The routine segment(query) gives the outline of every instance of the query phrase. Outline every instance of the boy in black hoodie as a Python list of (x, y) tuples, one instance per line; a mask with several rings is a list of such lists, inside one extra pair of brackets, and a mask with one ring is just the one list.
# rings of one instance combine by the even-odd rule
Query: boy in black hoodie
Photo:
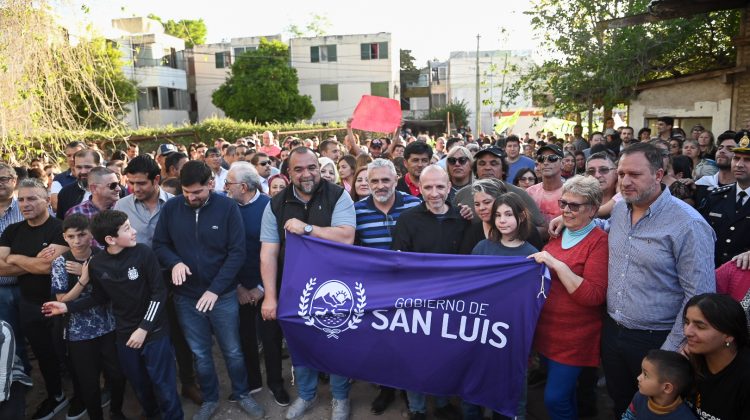
[(79, 311), (110, 300), (116, 323), (118, 356), (126, 378), (130, 381), (147, 418), (156, 417), (160, 412), (163, 419), (183, 419), (183, 414), (176, 388), (176, 373), (173, 350), (169, 337), (167, 323), (163, 313), (166, 291), (157, 259), (149, 247), (136, 243), (136, 232), (130, 225), (125, 213), (113, 210), (105, 210), (94, 216), (91, 222), (91, 230), (98, 243), (106, 245), (106, 249), (92, 258), (88, 270), (93, 286), (92, 294), (88, 298), (73, 302), (48, 302), (43, 305), (43, 310), (47, 316)]

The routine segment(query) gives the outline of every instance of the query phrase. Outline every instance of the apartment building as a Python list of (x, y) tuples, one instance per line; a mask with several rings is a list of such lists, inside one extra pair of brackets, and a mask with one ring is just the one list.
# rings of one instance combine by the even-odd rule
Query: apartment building
[(398, 46), (394, 44), (390, 33), (378, 33), (374, 34), (342, 35), (296, 38), (289, 40), (291, 55), (291, 65), (297, 70), (300, 94), (310, 96), (316, 111), (311, 119), (315, 121), (343, 121), (352, 115), (353, 111), (363, 95), (380, 96), (400, 100), (400, 58)]
[(143, 17), (112, 19), (113, 32), (106, 37), (116, 43), (122, 53), (123, 69), (125, 76), (137, 83), (138, 93), (137, 101), (128, 105), (130, 112), (125, 117), (126, 123), (133, 128), (166, 126), (170, 124), (179, 125), (189, 122), (189, 114), (190, 103), (187, 86), (186, 60), (184, 54), (184, 40), (165, 34), (163, 26), (157, 21)]

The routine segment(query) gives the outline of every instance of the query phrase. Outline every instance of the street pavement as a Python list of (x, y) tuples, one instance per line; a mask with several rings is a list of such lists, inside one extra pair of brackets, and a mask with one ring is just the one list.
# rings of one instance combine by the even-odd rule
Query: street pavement
[[(407, 408), (404, 400), (400, 396), (380, 417), (370, 414), (370, 404), (379, 391), (375, 385), (361, 381), (354, 381), (350, 395), (352, 408), (351, 419), (403, 420), (408, 418)], [(223, 360), (216, 344), (214, 350), (214, 358), (219, 377), (220, 387), (220, 408), (212, 419), (217, 420), (238, 420), (251, 418), (241, 410), (238, 404), (227, 401), (230, 391), (230, 385)], [(318, 420), (331, 419), (331, 396), (328, 385), (320, 383), (317, 405), (302, 418), (309, 420)], [(543, 386), (529, 388), (526, 420), (548, 420), (543, 403)], [(265, 388), (252, 396), (265, 408), (265, 419), (284, 419), (287, 407), (280, 407), (275, 403), (269, 390)], [(34, 360), (32, 377), (36, 386), (27, 395), (27, 418), (30, 418), (37, 406), (46, 397), (42, 380)], [(598, 387), (598, 416), (581, 418), (583, 420), (611, 420), (611, 403), (604, 387)], [(132, 391), (128, 384), (123, 412), (130, 419), (139, 419), (141, 413)], [(283, 374), (287, 388), (293, 401), (297, 392), (291, 382), (292, 377), (290, 359), (286, 358), (283, 364)], [(189, 400), (182, 398), (185, 419), (191, 419), (199, 407)], [(65, 380), (66, 395), (72, 396), (72, 386), (69, 380)], [(64, 420), (67, 409), (53, 419)], [(434, 418), (431, 414), (432, 407), (428, 405), (428, 418)], [(460, 406), (459, 399), (453, 399), (453, 405)], [(109, 410), (105, 409), (105, 418), (108, 418)], [(489, 411), (485, 416), (490, 416)]]

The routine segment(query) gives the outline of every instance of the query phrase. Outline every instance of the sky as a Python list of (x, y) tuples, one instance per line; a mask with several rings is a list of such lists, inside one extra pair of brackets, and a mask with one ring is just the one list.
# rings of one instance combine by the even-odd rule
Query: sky
[[(205, 1), (143, 0), (90, 0), (85, 3), (89, 10), (85, 16), (94, 21), (97, 26), (119, 17), (145, 16), (153, 12), (164, 20), (203, 19), (208, 29), (207, 43), (220, 42), (235, 37), (283, 34), (291, 23), (304, 27), (315, 14), (326, 17), (331, 23), (327, 35), (336, 35), (390, 32), (394, 43), (398, 48), (411, 50), (418, 68), (424, 66), (431, 59), (446, 60), (451, 51), (476, 51), (478, 33), (480, 37), (480, 50), (515, 49), (533, 49), (537, 43), (532, 39), (529, 16), (522, 13), (530, 7), (528, 0), (505, 0), (493, 2), (473, 0), (464, 0), (454, 3), (443, 3), (436, 1), (383, 0), (366, 2), (321, 0), (244, 1), (212, 0)], [(56, 5), (79, 14), (81, 1)], [(502, 26), (508, 35), (501, 35)]]

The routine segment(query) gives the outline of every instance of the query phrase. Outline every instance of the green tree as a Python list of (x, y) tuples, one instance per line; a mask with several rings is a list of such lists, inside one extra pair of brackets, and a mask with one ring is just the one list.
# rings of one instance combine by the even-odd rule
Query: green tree
[(317, 14), (311, 14), (309, 22), (303, 26), (298, 24), (291, 24), (284, 30), (293, 37), (317, 37), (326, 35), (332, 25), (329, 19), (325, 16)]
[(437, 120), (446, 121), (447, 115), (450, 112), (451, 126), (455, 128), (468, 125), (468, 119), (471, 113), (467, 102), (463, 100), (459, 101), (452, 101), (446, 104), (446, 106), (432, 109), (423, 119), (426, 120)]
[(529, 70), (512, 89), (516, 95), (523, 91), (530, 92), (536, 105), (545, 106), (558, 115), (587, 111), (601, 107), (608, 109), (633, 98), (637, 83), (661, 78), (709, 70), (734, 65), (735, 51), (731, 39), (739, 28), (739, 11), (724, 11), (622, 28), (603, 30), (598, 25), (601, 21), (645, 12), (650, 0), (631, 0), (627, 2), (615, 2), (607, 0), (535, 0), (529, 13), (532, 17), (532, 26), (549, 53), (545, 61)]
[(412, 50), (400, 49), (400, 74), (401, 84), (404, 85), (411, 82), (416, 82), (419, 77), (419, 69), (414, 65), (415, 59), (412, 54)]
[(82, 42), (73, 48), (86, 50), (78, 54), (86, 54), (92, 57), (91, 63), (79, 69), (79, 77), (91, 80), (99, 88), (95, 91), (80, 88), (81, 84), (74, 79), (66, 81), (66, 85), (69, 91), (69, 98), (75, 118), (79, 124), (88, 129), (107, 129), (111, 122), (109, 115), (102, 115), (99, 110), (114, 103), (114, 116), (118, 119), (130, 110), (124, 105), (137, 100), (137, 89), (135, 83), (125, 77), (122, 68), (121, 52), (103, 38), (96, 38), (88, 42)]
[(182, 19), (177, 21), (171, 20), (164, 21), (159, 17), (153, 14), (149, 14), (148, 18), (158, 21), (163, 24), (166, 33), (184, 40), (186, 48), (192, 48), (196, 45), (204, 44), (207, 36), (207, 28), (202, 18), (197, 20), (189, 19)]
[(223, 110), (228, 117), (240, 120), (253, 120), (259, 123), (274, 122), (288, 122), (311, 118), (315, 111), (310, 97), (300, 95), (298, 91), (298, 79), (296, 70), (289, 65), (290, 55), (288, 46), (279, 41), (268, 41), (263, 38), (257, 50), (247, 51), (239, 56), (231, 68), (229, 78), (212, 94), (212, 103)]

